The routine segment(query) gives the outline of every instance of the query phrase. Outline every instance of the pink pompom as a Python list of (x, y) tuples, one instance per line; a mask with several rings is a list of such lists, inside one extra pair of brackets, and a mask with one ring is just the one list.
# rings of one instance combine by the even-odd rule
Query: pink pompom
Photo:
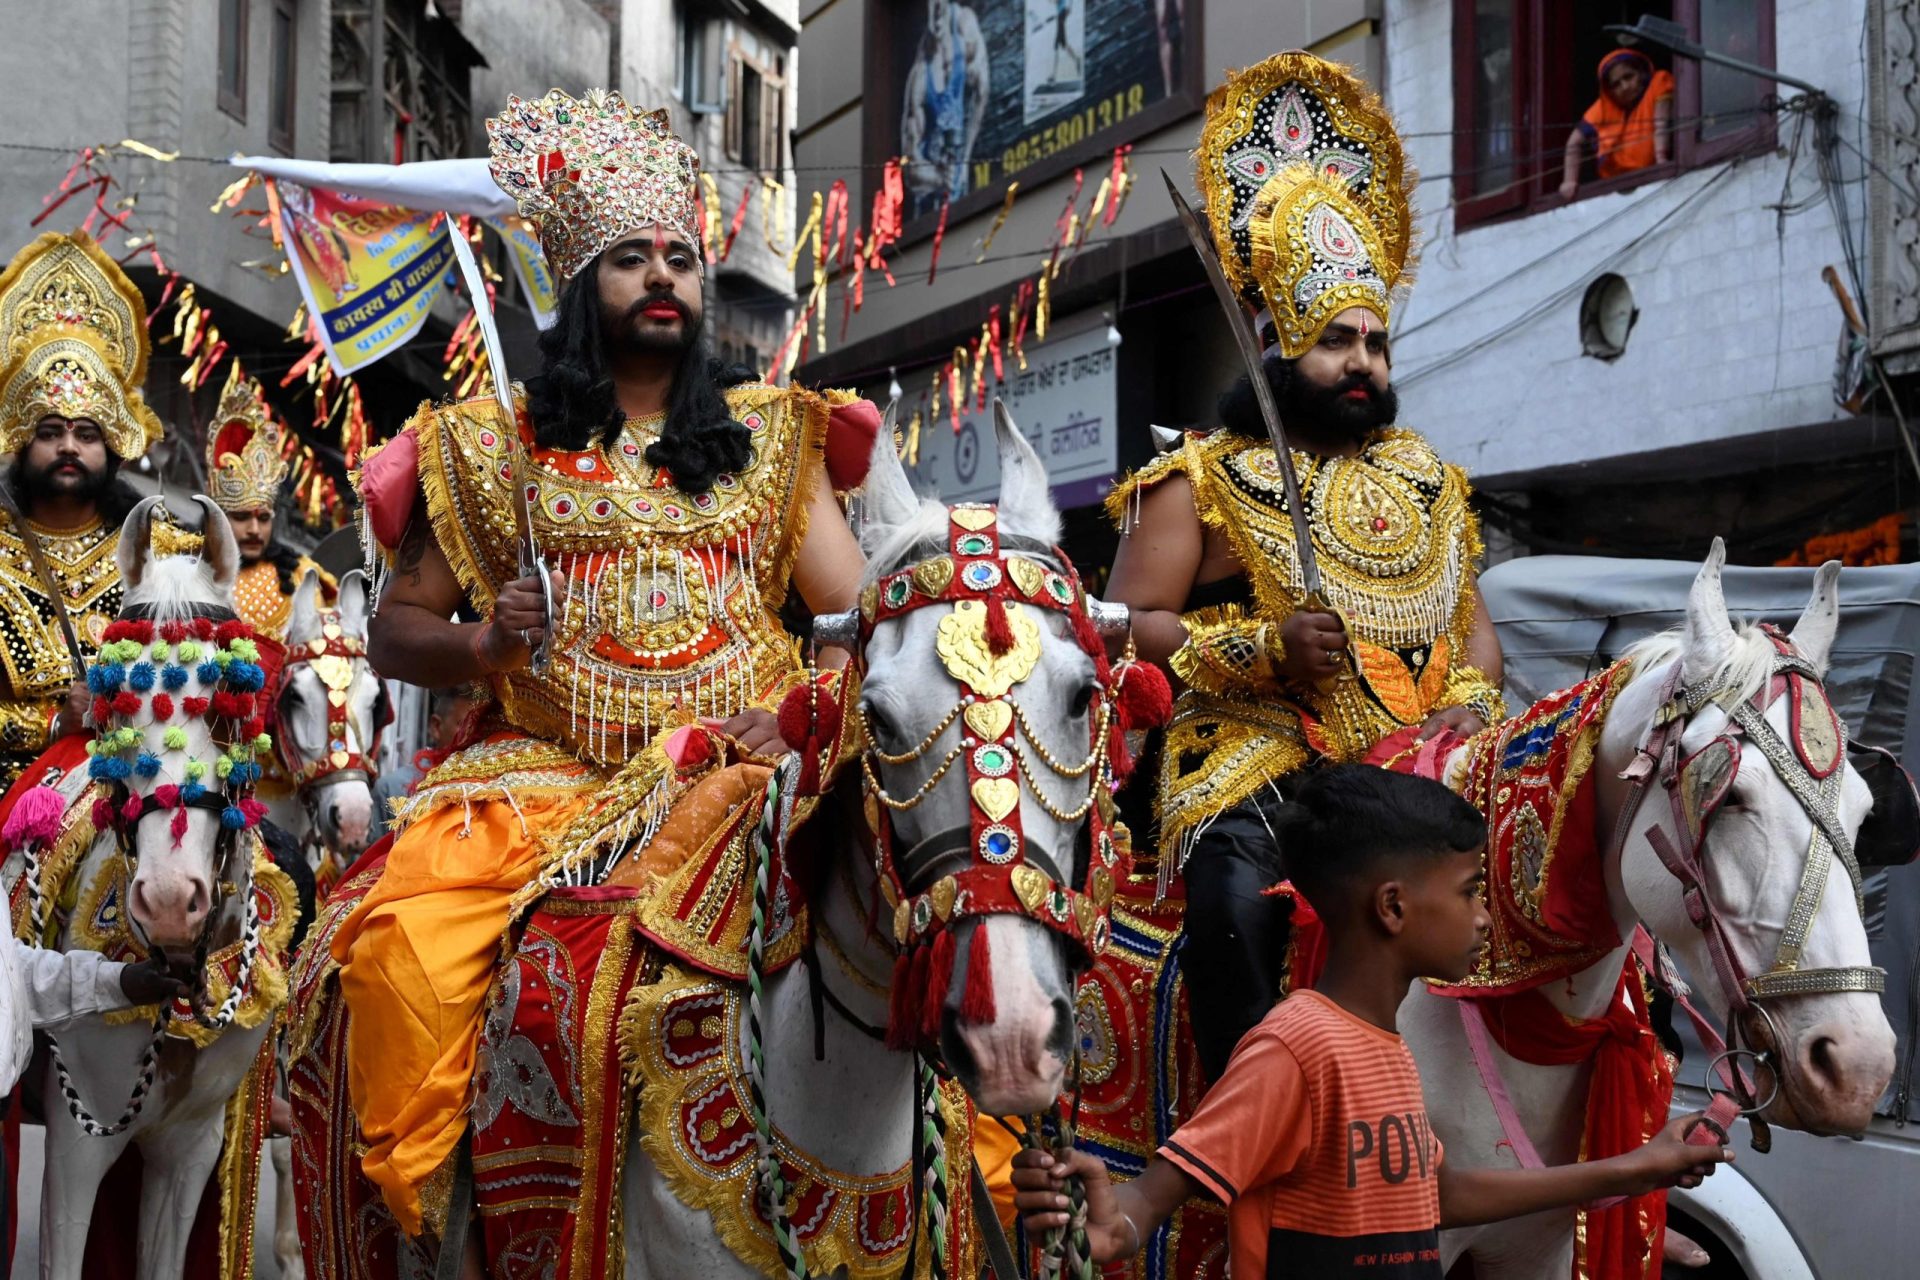
[(267, 806), (262, 802), (249, 796), (240, 799), (238, 805), (246, 821), (248, 827), (256, 826), (267, 815)]
[(130, 823), (138, 819), (143, 809), (142, 797), (137, 794), (130, 794), (121, 809), (121, 816), (125, 821)]
[(22, 848), (30, 844), (43, 844), (57, 835), (66, 804), (65, 798), (57, 788), (43, 784), (32, 788), (21, 795), (0, 831), (0, 837), (10, 849)]
[(114, 826), (115, 816), (111, 801), (105, 795), (94, 799), (92, 810), (92, 822), (96, 831), (106, 831)]

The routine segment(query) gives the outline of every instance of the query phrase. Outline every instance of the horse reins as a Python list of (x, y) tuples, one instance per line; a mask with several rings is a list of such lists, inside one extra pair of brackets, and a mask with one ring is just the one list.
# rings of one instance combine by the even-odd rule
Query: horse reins
[(323, 784), (355, 779), (370, 783), (378, 776), (377, 759), (385, 730), (395, 717), (383, 694), (370, 735), (353, 715), (350, 699), (356, 664), (366, 662), (365, 642), (347, 631), (338, 608), (318, 611), (319, 633), (301, 645), (287, 647), (275, 703), (277, 711), (290, 687), (296, 668), (310, 667), (326, 695), (326, 751), (316, 759), (303, 760), (290, 734), (282, 732), (274, 736), (278, 759), (294, 785), (309, 820), (303, 850), (315, 864), (314, 853), (326, 853), (318, 810), (318, 792)]

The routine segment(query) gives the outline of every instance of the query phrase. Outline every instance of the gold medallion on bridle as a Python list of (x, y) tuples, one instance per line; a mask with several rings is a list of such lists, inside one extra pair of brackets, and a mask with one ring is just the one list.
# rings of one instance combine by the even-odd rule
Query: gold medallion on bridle
[(323, 655), (310, 660), (309, 664), (323, 685), (332, 690), (343, 690), (350, 686), (352, 679), (352, 667), (349, 660), (339, 655)]
[(950, 676), (968, 685), (978, 698), (998, 698), (1030, 676), (1041, 654), (1039, 625), (1023, 614), (1008, 608), (1008, 619), (1015, 643), (1003, 653), (993, 654), (986, 638), (986, 603), (976, 600), (955, 601), (952, 612), (938, 622), (936, 650)]
[(974, 800), (993, 822), (1000, 822), (1017, 806), (1019, 798), (1018, 784), (1013, 778), (978, 778), (971, 784), (971, 793)]
[(927, 560), (914, 567), (911, 574), (912, 583), (921, 593), (929, 597), (938, 597), (951, 581), (955, 571), (954, 561), (949, 556), (938, 556)]
[(943, 922), (947, 920), (952, 911), (958, 888), (956, 880), (951, 876), (943, 876), (929, 890), (929, 899), (936, 917)]
[(986, 507), (956, 507), (949, 512), (953, 523), (971, 532), (978, 532), (997, 522), (997, 511)]
[(1023, 557), (1014, 556), (1008, 559), (1006, 563), (1009, 574), (1023, 593), (1031, 597), (1039, 593), (1044, 583), (1044, 571), (1038, 563)]
[(1030, 866), (1020, 864), (1011, 871), (1010, 880), (1016, 896), (1029, 913), (1037, 912), (1045, 900), (1052, 887), (1050, 880), (1045, 874)]
[(984, 742), (998, 742), (1011, 722), (1013, 714), (1011, 706), (1002, 700), (994, 699), (967, 704), (964, 713), (965, 724)]

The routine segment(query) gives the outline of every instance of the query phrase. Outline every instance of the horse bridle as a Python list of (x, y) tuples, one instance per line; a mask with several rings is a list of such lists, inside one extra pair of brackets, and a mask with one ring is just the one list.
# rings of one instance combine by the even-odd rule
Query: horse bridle
[(373, 780), (378, 774), (377, 759), (384, 732), (394, 719), (393, 709), (382, 694), (370, 737), (363, 738), (361, 727), (353, 715), (350, 699), (355, 664), (366, 659), (365, 643), (345, 630), (339, 610), (323, 610), (318, 617), (319, 633), (301, 645), (288, 647), (276, 699), (276, 710), (290, 688), (295, 668), (310, 667), (327, 695), (325, 753), (312, 760), (300, 759), (288, 733), (276, 735), (277, 754), (284, 770), (305, 797), (319, 782), (346, 779)]
[[(1674, 663), (1661, 690), (1660, 705), (1623, 777), (1630, 783), (1614, 834), (1616, 857), (1655, 778), (1667, 793), (1676, 841), (1660, 818), (1649, 823), (1641, 834), (1680, 885), (1689, 921), (1700, 930), (1727, 1007), (1725, 1038), (1682, 1000), (1713, 1057), (1708, 1066), (1707, 1087), (1713, 1101), (1706, 1118), (1723, 1139), (1733, 1115), (1749, 1117), (1756, 1149), (1766, 1150), (1768, 1134), (1759, 1113), (1771, 1104), (1790, 1065), (1779, 1026), (1765, 1002), (1801, 995), (1885, 991), (1885, 971), (1875, 966), (1803, 967), (1801, 957), (1835, 860), (1847, 870), (1858, 902), (1862, 893), (1862, 872), (1839, 812), (1846, 762), (1846, 738), (1816, 669), (1796, 652), (1787, 637), (1771, 627), (1763, 629), (1775, 651), (1768, 679), (1752, 698), (1729, 703), (1726, 688), (1706, 682), (1686, 685), (1681, 662)], [(1741, 762), (1743, 740), (1759, 750), (1813, 823), (1801, 879), (1767, 971), (1749, 976), (1707, 888), (1704, 855), (1710, 825), (1729, 795)], [(1692, 716), (1716, 702), (1728, 712), (1728, 728), (1698, 750), (1683, 757), (1680, 746)], [(1649, 943), (1635, 948), (1654, 979), (1677, 991), (1675, 977)], [(1765, 1022), (1772, 1046), (1743, 1045), (1743, 1014)], [(1782, 737), (1765, 718), (1773, 703), (1787, 697), (1792, 742)], [(1760, 1100), (1741, 1060), (1771, 1069), (1774, 1088)]]
[[(884, 575), (862, 592), (853, 651), (858, 665), (876, 625), (934, 605), (945, 605), (935, 649), (962, 694), (918, 744), (894, 755), (879, 745), (857, 705), (865, 742), (860, 761), (870, 823), (875, 830), (878, 879), (899, 951), (895, 991), (919, 976), (952, 927), (965, 919), (1000, 914), (1022, 915), (1067, 938), (1084, 960), (1099, 955), (1111, 939), (1110, 907), (1124, 866), (1112, 829), (1110, 744), (1116, 728), (1114, 697), (1126, 665), (1111, 667), (1084, 591), (1070, 561), (1055, 547), (1004, 534), (991, 505), (965, 504), (950, 509), (945, 549)], [(1032, 674), (1041, 653), (1041, 628), (1015, 606), (1024, 604), (1064, 615), (1096, 666), (1096, 685), (1088, 706), (1090, 739), (1085, 756), (1064, 761), (1041, 738), (1011, 693)], [(956, 764), (963, 768), (968, 790), (968, 825), (930, 833), (905, 850), (898, 847), (891, 815), (917, 807)], [(1087, 822), (1088, 854), (1054, 874), (1031, 861), (1020, 814), (1022, 795), (1030, 795), (1046, 814), (1063, 823)], [(894, 767), (925, 759), (957, 725), (959, 736), (912, 795), (899, 798), (886, 790), (875, 764)], [(891, 1028), (896, 1042), (930, 1040), (941, 992), (925, 990), (917, 1036), (898, 1026)], [(1041, 768), (1056, 777), (1086, 784), (1085, 797), (1061, 805), (1037, 784)]]

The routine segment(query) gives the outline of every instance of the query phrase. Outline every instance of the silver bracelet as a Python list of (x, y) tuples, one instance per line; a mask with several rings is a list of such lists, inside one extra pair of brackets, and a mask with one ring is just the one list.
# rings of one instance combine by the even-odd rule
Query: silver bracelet
[(1130, 1258), (1139, 1253), (1142, 1247), (1139, 1232), (1137, 1226), (1129, 1214), (1121, 1209), (1120, 1215), (1129, 1227), (1132, 1238), (1132, 1245), (1127, 1249), (1126, 1257)]

